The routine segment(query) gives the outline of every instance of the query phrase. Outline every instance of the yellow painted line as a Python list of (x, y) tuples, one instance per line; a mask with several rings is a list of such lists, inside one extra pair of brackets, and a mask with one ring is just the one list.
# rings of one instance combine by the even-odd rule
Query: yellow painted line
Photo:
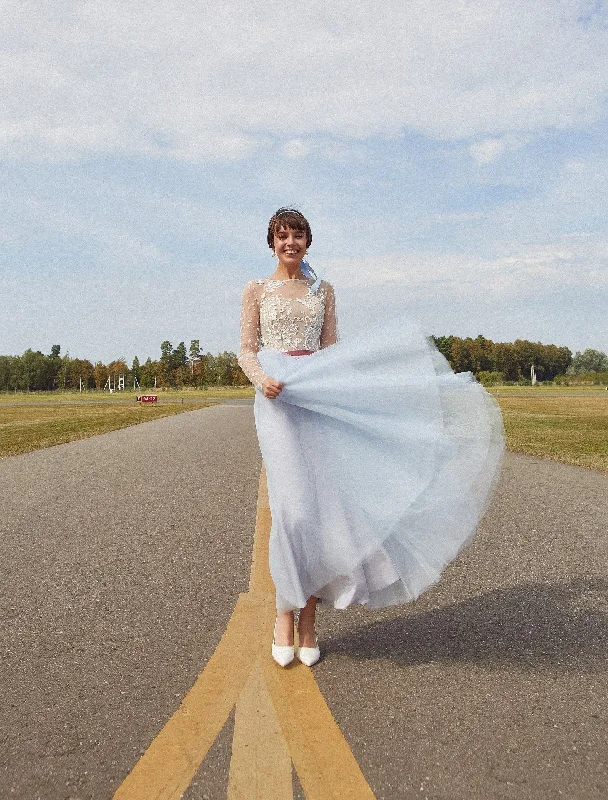
[(235, 724), (227, 800), (292, 800), (291, 761), (295, 767), (307, 800), (374, 800), (374, 796), (317, 685), (311, 670), (298, 662), (285, 669), (275, 664), (269, 653), (275, 615), (274, 588), (268, 565), (268, 545), (271, 522), (265, 473), (261, 470), (249, 592), (240, 596), (228, 625), (213, 655), (180, 706), (153, 741), (114, 795), (114, 800), (179, 800), (189, 785), (236, 703)]
[(227, 800), (293, 800), (292, 777), (292, 763), (287, 743), (284, 737), (258, 661), (254, 667), (236, 705), (234, 730)]
[(264, 674), (283, 733), (286, 739), (291, 756), (307, 800), (374, 800), (374, 795), (322, 695), (310, 669), (304, 666), (279, 672), (269, 660), (265, 659), (261, 662)]
[[(178, 800), (190, 784), (206, 754), (224, 725), (231, 710), (234, 706), (257, 658), (262, 639), (255, 629), (255, 620), (263, 619), (262, 608), (263, 600), (243, 593), (239, 598), (229, 624), (213, 655), (180, 706), (154, 740), (114, 795), (114, 800)], [(244, 647), (243, 642), (248, 642), (251, 646)]]
[(257, 509), (250, 575), (249, 592), (255, 594), (272, 595), (272, 603), (274, 606), (274, 596), (275, 590), (269, 567), (269, 537), (271, 525), (271, 515), (268, 497), (266, 474), (264, 467), (262, 467), (259, 483)]

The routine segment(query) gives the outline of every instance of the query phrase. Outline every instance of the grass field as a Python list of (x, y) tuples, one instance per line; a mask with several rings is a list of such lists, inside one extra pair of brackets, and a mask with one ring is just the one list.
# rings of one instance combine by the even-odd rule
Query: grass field
[(194, 400), (203, 400), (221, 398), (245, 398), (254, 396), (254, 390), (251, 386), (240, 388), (218, 386), (205, 389), (160, 390), (150, 389), (128, 390), (110, 393), (102, 390), (88, 390), (81, 393), (77, 391), (61, 392), (0, 392), (0, 406), (4, 404), (25, 403), (72, 403), (76, 402), (99, 403), (128, 403), (135, 406), (136, 397), (143, 394), (158, 394), (159, 404)]
[(548, 396), (541, 394), (534, 396), (499, 391), (497, 398), (502, 411), (506, 430), (508, 450), (548, 458), (558, 461), (608, 472), (608, 392), (600, 393), (590, 396)]
[(517, 385), (493, 386), (488, 388), (489, 392), (496, 395), (527, 395), (532, 396), (555, 395), (563, 396), (576, 395), (608, 395), (605, 386), (599, 385), (565, 386), (543, 385), (538, 384), (535, 386), (521, 386)]
[[(159, 391), (159, 404), (155, 406), (141, 406), (135, 402), (136, 392), (107, 393), (96, 392), (0, 394), (0, 457), (22, 453), (136, 424), (160, 417), (204, 407), (213, 399), (253, 397), (253, 388), (236, 389), (221, 387), (214, 387), (204, 390)], [(497, 398), (503, 413), (509, 450), (608, 472), (608, 394), (603, 387), (501, 386), (489, 390)]]
[(70, 404), (60, 405), (41, 404), (33, 405), (0, 405), (0, 457), (15, 455), (104, 433), (159, 418), (205, 407), (212, 404), (201, 401), (184, 404), (176, 402), (142, 406), (134, 402), (115, 404), (103, 403), (79, 405)]

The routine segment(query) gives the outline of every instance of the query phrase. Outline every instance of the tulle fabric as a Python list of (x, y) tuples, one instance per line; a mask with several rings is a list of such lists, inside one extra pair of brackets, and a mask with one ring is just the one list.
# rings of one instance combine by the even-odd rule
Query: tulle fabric
[(278, 399), (270, 400), (257, 390), (255, 401), (256, 428), (267, 473), (272, 522), (270, 541), (270, 568), (277, 592), (277, 610), (301, 609), (312, 594), (340, 609), (359, 602), (375, 608), (411, 601), (439, 578), (443, 569), (471, 538), (485, 509), (500, 467), (504, 446), (502, 418), (496, 402), (469, 373), (454, 374), (443, 357), (415, 325), (394, 319), (355, 341), (343, 341), (307, 356), (291, 356), (273, 349), (262, 349), (257, 356), (265, 373), (285, 384)]

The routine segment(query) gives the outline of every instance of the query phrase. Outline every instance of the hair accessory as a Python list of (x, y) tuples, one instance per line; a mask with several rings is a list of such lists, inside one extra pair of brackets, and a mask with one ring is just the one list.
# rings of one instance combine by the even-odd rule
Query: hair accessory
[(300, 266), (301, 271), (307, 279), (314, 279), (314, 284), (310, 287), (312, 292), (316, 292), (321, 282), (321, 278), (317, 276), (317, 275), (308, 262), (304, 259), (302, 259)]
[(304, 216), (303, 215), (299, 210), (292, 208), (281, 208), (274, 214), (275, 218), (284, 214), (289, 213), (295, 214), (300, 216)]
[(304, 259), (300, 263), (300, 268), (305, 277), (309, 279), (315, 279), (316, 281), (317, 275), (311, 267), (309, 263)]

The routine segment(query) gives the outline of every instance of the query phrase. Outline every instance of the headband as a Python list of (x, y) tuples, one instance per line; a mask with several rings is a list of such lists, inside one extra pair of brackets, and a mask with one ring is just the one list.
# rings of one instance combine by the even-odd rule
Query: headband
[(305, 220), (303, 213), (295, 209), (287, 208), (286, 209), (282, 209), (273, 215), (272, 219), (277, 219), (282, 216), (288, 214), (294, 214), (301, 217)]

